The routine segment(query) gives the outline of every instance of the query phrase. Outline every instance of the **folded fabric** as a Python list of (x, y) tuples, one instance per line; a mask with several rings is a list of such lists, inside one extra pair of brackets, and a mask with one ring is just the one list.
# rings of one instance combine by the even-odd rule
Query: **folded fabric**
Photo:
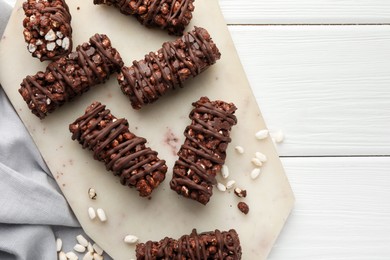
[[(2, 88), (0, 88), (0, 207), (0, 259), (32, 259), (56, 259), (55, 238), (59, 235), (54, 232), (60, 227), (65, 231), (61, 232), (66, 234), (66, 227), (73, 231), (76, 226), (80, 234), (82, 231), (79, 224), (73, 214), (59, 188), (46, 166), (30, 136), (9, 102)], [(69, 243), (75, 245), (75, 237)]]
[(0, 37), (2, 37), (4, 30), (8, 21), (9, 17), (11, 13), (12, 8), (11, 7), (8, 3), (3, 0), (0, 0)]

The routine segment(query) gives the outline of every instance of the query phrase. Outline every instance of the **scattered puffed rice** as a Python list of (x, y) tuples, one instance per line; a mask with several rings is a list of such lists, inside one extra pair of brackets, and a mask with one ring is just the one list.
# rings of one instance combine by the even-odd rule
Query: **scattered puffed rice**
[(271, 135), (273, 139), (276, 143), (280, 143), (283, 142), (284, 138), (284, 133), (280, 130), (275, 133), (272, 133)]
[(88, 214), (90, 219), (93, 220), (96, 218), (96, 213), (94, 209), (95, 208), (89, 207), (88, 210)]
[(221, 183), (218, 183), (217, 186), (218, 190), (222, 191), (222, 192), (226, 191), (226, 186)]
[(254, 169), (253, 169), (250, 175), (253, 180), (259, 177), (260, 173), (261, 173), (261, 169), (260, 168), (256, 168)]
[(89, 252), (88, 252), (83, 256), (82, 260), (94, 260), (94, 256), (93, 253)]
[(91, 243), (89, 241), (87, 247), (88, 252), (94, 253), (94, 249)]
[(227, 165), (223, 165), (221, 171), (222, 177), (225, 179), (229, 177), (229, 169)]
[(95, 189), (93, 188), (89, 188), (88, 192), (89, 198), (95, 200), (97, 195)]
[(73, 252), (71, 251), (66, 253), (66, 257), (70, 260), (78, 260), (78, 256)]
[(96, 260), (103, 260), (103, 256), (100, 255), (96, 253), (93, 254), (93, 259)]
[(97, 254), (102, 255), (104, 251), (103, 250), (100, 246), (95, 243), (93, 244), (93, 248)]
[(234, 184), (235, 186), (236, 181), (232, 180), (228, 181), (226, 185), (226, 189), (230, 189), (233, 188)]
[(76, 244), (73, 248), (76, 252), (82, 253), (86, 251), (86, 247), (84, 247), (84, 246), (80, 244)]
[(63, 244), (61, 239), (59, 238), (57, 238), (56, 241), (56, 248), (57, 252), (60, 252), (62, 248), (62, 244)]
[(240, 146), (236, 146), (235, 149), (236, 152), (240, 154), (243, 154), (244, 152), (244, 148)]
[(79, 244), (85, 247), (89, 246), (88, 245), (88, 241), (87, 240), (83, 235), (79, 234), (80, 235), (76, 236), (76, 240), (77, 240)]
[(102, 208), (98, 208), (96, 211), (97, 215), (100, 220), (100, 221), (105, 222), (107, 219), (105, 212)]
[(262, 162), (266, 162), (267, 160), (267, 159), (266, 155), (260, 152), (256, 152), (255, 154), (256, 158), (257, 158)]
[(60, 251), (58, 255), (58, 259), (61, 260), (67, 260), (67, 257), (65, 253), (66, 252)]
[(261, 167), (263, 163), (257, 158), (252, 158), (251, 162), (256, 166)]
[(138, 237), (137, 237), (133, 235), (127, 235), (126, 237), (125, 235), (124, 242), (128, 244), (133, 244), (137, 242), (138, 241)]
[(264, 139), (268, 136), (269, 132), (267, 129), (265, 129), (258, 131), (255, 135), (256, 139), (260, 140)]

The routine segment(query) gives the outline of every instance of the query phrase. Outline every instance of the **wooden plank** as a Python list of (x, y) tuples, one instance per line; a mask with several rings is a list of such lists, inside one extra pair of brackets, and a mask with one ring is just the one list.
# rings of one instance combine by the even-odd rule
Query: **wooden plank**
[[(293, 1), (289, 0), (242, 0), (238, 1), (234, 0), (220, 0), (220, 4), (228, 24), (346, 24), (367, 24), (390, 23), (390, 2), (386, 0), (346, 0), (342, 1), (328, 0), (313, 1), (311, 0), (297, 0)], [(16, 0), (3, 0), (13, 6)]]
[(390, 26), (232, 26), (230, 30), (242, 62), (267, 124), (270, 130), (282, 129), (286, 136), (284, 143), (278, 146), (279, 154), (284, 156), (353, 155), (390, 155), (390, 90)]
[(368, 259), (375, 260), (384, 260), (390, 259), (390, 199), (390, 174), (390, 157), (373, 157), (371, 158), (286, 158), (282, 159), (285, 168), (296, 197), (295, 207), (268, 259), (272, 260), (287, 259), (291, 260), (314, 259), (340, 260), (345, 259), (364, 260)]
[(232, 24), (331, 24), (382, 23), (390, 23), (390, 2), (387, 0), (348, 0), (339, 1), (333, 0), (319, 0), (315, 1), (311, 0), (259, 0), (255, 1), (251, 0), (220, 0), (220, 4), (226, 19), (227, 23)]

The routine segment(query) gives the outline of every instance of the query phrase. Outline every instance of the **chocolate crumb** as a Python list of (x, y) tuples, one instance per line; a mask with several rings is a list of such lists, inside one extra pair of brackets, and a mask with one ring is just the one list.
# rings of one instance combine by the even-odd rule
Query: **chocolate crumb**
[(247, 213), (248, 215), (249, 210), (249, 206), (244, 202), (239, 202), (238, 205), (237, 204), (239, 210), (246, 215)]
[(237, 196), (241, 198), (245, 198), (247, 195), (247, 191), (245, 190), (243, 190), (239, 188), (235, 188), (234, 191), (234, 192)]
[(96, 200), (97, 194), (94, 188), (89, 188), (88, 193), (90, 199), (95, 200)]

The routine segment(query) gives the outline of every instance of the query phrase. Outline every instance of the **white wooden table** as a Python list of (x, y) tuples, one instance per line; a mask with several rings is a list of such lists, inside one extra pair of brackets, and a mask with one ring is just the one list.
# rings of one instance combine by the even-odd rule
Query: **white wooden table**
[(228, 24), (243, 64), (265, 119), (270, 130), (282, 129), (286, 137), (284, 142), (277, 147), (296, 196), (296, 206), (271, 254), (269, 259), (331, 259), (390, 259), (390, 0), (239, 0), (220, 0)]
[(277, 148), (296, 196), (296, 205), (269, 258), (281, 260), (323, 259), (390, 260), (390, 0), (219, 0), (243, 64), (269, 129), (273, 131), (282, 129), (286, 138)]

